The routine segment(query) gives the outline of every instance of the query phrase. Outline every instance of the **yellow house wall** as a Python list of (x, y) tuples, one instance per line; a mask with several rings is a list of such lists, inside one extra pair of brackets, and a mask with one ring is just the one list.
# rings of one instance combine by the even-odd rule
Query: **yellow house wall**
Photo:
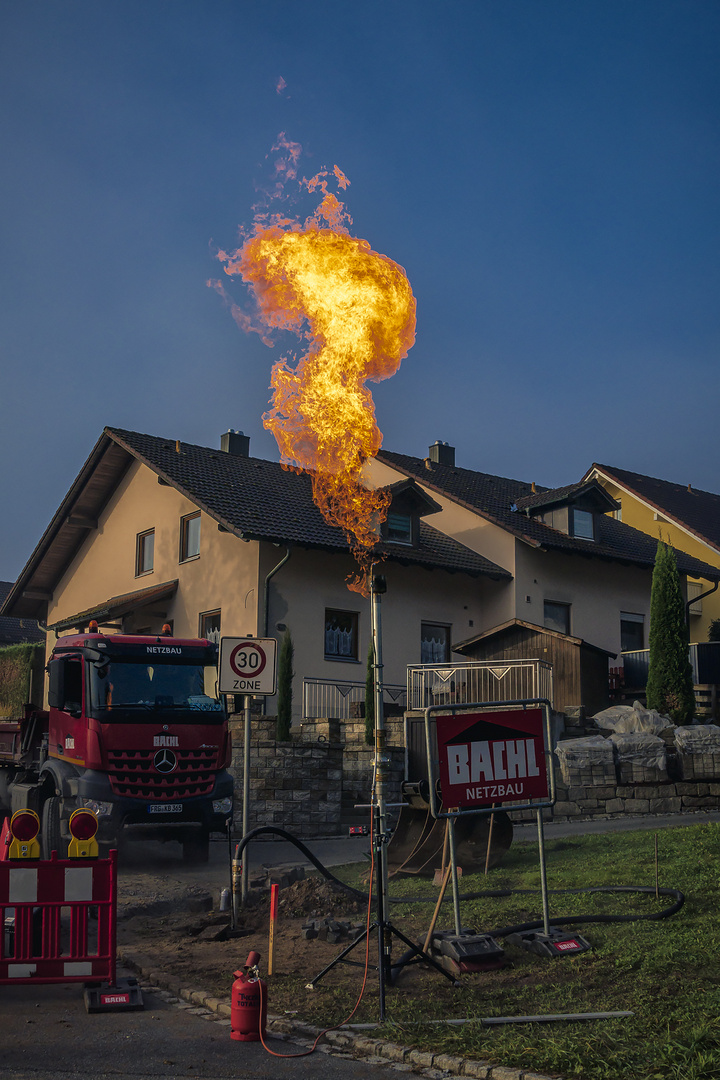
[[(720, 553), (668, 519), (661, 516), (656, 520), (656, 512), (636, 496), (599, 474), (598, 479), (613, 497), (621, 503), (623, 522), (645, 533), (669, 544), (673, 547), (720, 569)], [(710, 621), (720, 618), (720, 588), (714, 593), (702, 600), (702, 614), (690, 616), (690, 638), (692, 642), (707, 641)], [(702, 593), (712, 588), (712, 583), (702, 578), (688, 578), (700, 583)]]
[[(101, 514), (96, 529), (92, 531), (56, 587), (48, 609), (49, 625), (117, 596), (178, 578), (176, 596), (153, 605), (149, 612), (164, 611), (166, 616), (139, 613), (139, 622), (124, 629), (132, 632), (149, 625), (153, 631), (160, 629), (165, 618), (173, 620), (175, 637), (198, 637), (200, 613), (221, 609), (221, 633), (231, 636), (257, 635), (258, 605), (257, 585), (259, 545), (219, 531), (215, 520), (201, 513), (200, 556), (180, 563), (180, 521), (183, 516), (197, 511), (197, 507), (173, 488), (159, 484), (155, 473), (140, 463), (134, 461)], [(154, 570), (139, 576), (135, 572), (137, 534), (155, 529)], [(50, 634), (49, 648), (54, 639)]]

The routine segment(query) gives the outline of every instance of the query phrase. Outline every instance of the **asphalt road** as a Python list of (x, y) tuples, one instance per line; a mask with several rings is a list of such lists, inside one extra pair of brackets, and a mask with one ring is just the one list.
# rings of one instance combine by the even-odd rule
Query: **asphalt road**
[[(229, 1021), (207, 1020), (185, 1004), (169, 1004), (157, 996), (146, 994), (144, 1011), (86, 1014), (81, 984), (0, 987), (0, 1011), (2, 1015), (0, 1042), (0, 1074), (4, 1080), (169, 1080), (189, 1077), (199, 1080), (235, 1080), (239, 1077), (261, 1080), (397, 1080), (398, 1072), (390, 1067), (318, 1051), (307, 1057), (287, 1058), (273, 1056), (259, 1043), (232, 1041)], [(268, 1037), (268, 1046), (278, 1054), (301, 1054), (303, 1045)]]

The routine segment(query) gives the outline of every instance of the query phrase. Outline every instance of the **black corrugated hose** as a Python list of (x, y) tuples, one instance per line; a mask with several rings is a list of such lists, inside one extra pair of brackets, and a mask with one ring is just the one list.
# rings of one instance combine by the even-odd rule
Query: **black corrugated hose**
[[(686, 898), (679, 889), (636, 886), (599, 886), (580, 889), (568, 889), (550, 890), (553, 895), (564, 894), (622, 893), (649, 894), (674, 898), (674, 902), (668, 907), (656, 912), (632, 915), (580, 915), (556, 917), (549, 920), (550, 925), (556, 926), (591, 923), (615, 923), (648, 920), (658, 920), (670, 917), (682, 908)], [(300, 840), (282, 828), (275, 826), (261, 826), (251, 830), (237, 846), (237, 855), (241, 856), (244, 849), (250, 841), (264, 834), (278, 835), (292, 843), (313, 864), (323, 877), (354, 897), (367, 901), (369, 895), (343, 882), (330, 872)], [(496, 889), (459, 895), (459, 900), (465, 900), (522, 895), (536, 895), (540, 890), (518, 889)], [(515, 933), (543, 928), (543, 920), (531, 922), (496, 929), (488, 932), (493, 938), (503, 938)], [(405, 903), (434, 902), (436, 897), (414, 897), (402, 898), (392, 897), (390, 903)]]

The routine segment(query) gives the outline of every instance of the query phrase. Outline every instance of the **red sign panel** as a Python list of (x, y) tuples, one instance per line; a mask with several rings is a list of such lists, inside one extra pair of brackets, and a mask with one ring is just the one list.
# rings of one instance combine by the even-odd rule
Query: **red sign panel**
[(445, 807), (480, 808), (507, 803), (524, 803), (534, 800), (548, 800), (549, 794), (545, 755), (544, 722), (542, 708), (529, 708), (477, 713), (467, 713), (450, 716), (436, 715), (442, 800)]

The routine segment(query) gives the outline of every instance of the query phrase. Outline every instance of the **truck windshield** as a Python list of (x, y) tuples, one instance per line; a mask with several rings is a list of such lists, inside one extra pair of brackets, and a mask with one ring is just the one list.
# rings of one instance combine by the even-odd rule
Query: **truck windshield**
[(223, 712), (222, 704), (215, 695), (216, 667), (194, 663), (148, 663), (134, 661), (113, 661), (103, 666), (90, 665), (90, 694), (92, 711), (108, 712), (130, 710), (144, 711), (177, 710), (196, 712)]

